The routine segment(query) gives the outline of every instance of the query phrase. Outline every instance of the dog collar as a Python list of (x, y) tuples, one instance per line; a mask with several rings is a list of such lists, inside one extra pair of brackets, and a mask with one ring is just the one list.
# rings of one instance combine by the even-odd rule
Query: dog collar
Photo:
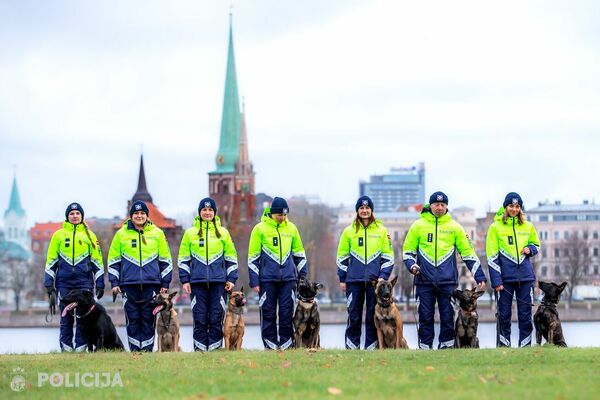
[(79, 319), (88, 316), (95, 308), (96, 304), (94, 303), (90, 308), (87, 313), (81, 316), (74, 314), (75, 318)]
[(298, 294), (297, 297), (297, 299), (303, 302), (310, 303), (312, 303), (315, 299), (314, 297), (310, 298), (305, 298), (302, 296)]

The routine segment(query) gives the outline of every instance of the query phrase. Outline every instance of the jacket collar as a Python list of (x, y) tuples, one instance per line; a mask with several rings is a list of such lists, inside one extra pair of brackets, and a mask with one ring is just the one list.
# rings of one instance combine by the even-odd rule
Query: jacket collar
[(64, 221), (63, 224), (63, 229), (68, 230), (66, 231), (83, 230), (84, 228), (83, 222), (79, 224), (75, 225), (67, 221)]
[[(261, 222), (271, 226), (276, 227), (278, 226), (277, 222), (271, 217), (270, 208), (271, 207), (266, 207), (261, 218)], [(286, 220), (282, 223), (278, 225), (282, 227), (287, 226), (288, 222), (288, 221), (287, 217)]]
[[(422, 211), (420, 217), (428, 221), (435, 223), (436, 218), (435, 216), (431, 211), (430, 206), (429, 204), (425, 204)], [(452, 220), (452, 218), (450, 212), (448, 211), (447, 213), (442, 216), (438, 218), (437, 217), (438, 223), (442, 223), (447, 222)]]
[(215, 215), (215, 223), (214, 225), (211, 221), (203, 221), (200, 216), (196, 216), (194, 220), (193, 225), (196, 229), (200, 229), (201, 226), (205, 230), (208, 223), (208, 226), (209, 230), (214, 230), (214, 227), (216, 223), (218, 228), (222, 228), (221, 227), (220, 217), (217, 215)]

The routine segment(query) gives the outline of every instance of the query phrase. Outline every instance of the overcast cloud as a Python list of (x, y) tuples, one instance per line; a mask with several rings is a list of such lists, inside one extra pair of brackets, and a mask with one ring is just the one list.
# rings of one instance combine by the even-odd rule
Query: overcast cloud
[[(316, 195), (329, 204), (353, 204), (358, 194), (358, 182), (396, 167), (426, 162), (426, 191), (443, 190), (450, 196), (450, 206), (471, 205), (480, 215), (489, 207), (496, 209), (507, 191), (519, 191), (530, 208), (545, 199), (574, 203), (599, 198), (600, 142), (600, 3), (593, 1), (436, 2), (394, 1), (301, 1), (254, 0), (233, 2), (233, 28), (240, 95), (245, 98), (250, 154), (256, 173), (256, 191), (285, 196)], [(143, 144), (148, 187), (157, 205), (169, 216), (192, 212), (209, 187), (207, 173), (214, 169), (221, 121), (230, 1), (107, 1), (101, 2), (0, 0), (0, 212), (8, 206), (14, 164), (29, 222), (63, 219), (66, 203), (80, 200), (89, 216), (124, 215), (126, 203), (136, 189), (140, 149)]]

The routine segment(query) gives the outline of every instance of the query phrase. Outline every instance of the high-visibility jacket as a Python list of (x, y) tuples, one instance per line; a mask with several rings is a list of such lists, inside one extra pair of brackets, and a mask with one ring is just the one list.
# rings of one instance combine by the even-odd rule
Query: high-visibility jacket
[(168, 288), (172, 277), (172, 265), (170, 252), (164, 232), (150, 221), (146, 223), (143, 229), (137, 230), (131, 220), (127, 220), (116, 233), (111, 244), (108, 256), (108, 269), (110, 282), (113, 287), (122, 285), (137, 284), (160, 284), (162, 288)]
[[(238, 277), (237, 253), (229, 232), (221, 225), (219, 217), (215, 215), (215, 224), (211, 221), (202, 221), (200, 217), (195, 218), (193, 226), (185, 231), (180, 245), (178, 259), (180, 283), (224, 282), (228, 281), (235, 284)], [(215, 225), (220, 233), (220, 238), (216, 234)], [(202, 229), (202, 238), (198, 232)]]
[(415, 262), (420, 268), (420, 274), (415, 277), (415, 284), (458, 284), (458, 272), (456, 260), (456, 254), (457, 250), (477, 282), (487, 281), (473, 246), (462, 226), (452, 219), (451, 215), (447, 213), (438, 218), (431, 211), (429, 205), (425, 205), (419, 219), (412, 224), (405, 239), (403, 247), (403, 257), (406, 268), (410, 271)]
[[(520, 225), (517, 217), (508, 217), (505, 223), (501, 220), (504, 213), (504, 207), (501, 207), (494, 218), (494, 222), (489, 228), (486, 240), (486, 251), (492, 287), (497, 287), (506, 282), (530, 282), (536, 279), (531, 261), (531, 257), (535, 256), (540, 250), (540, 242), (535, 228), (531, 222), (525, 221)], [(530, 255), (522, 254), (524, 247), (529, 247)]]
[(375, 281), (379, 278), (388, 279), (394, 267), (394, 255), (392, 244), (389, 239), (387, 231), (380, 220), (377, 220), (365, 227), (361, 225), (357, 231), (354, 223), (344, 229), (339, 241), (337, 255), (337, 259), (338, 275), (340, 282), (360, 282)]
[(249, 242), (248, 255), (249, 279), (251, 288), (259, 285), (261, 281), (295, 281), (298, 276), (306, 276), (308, 269), (308, 264), (298, 229), (293, 223), (286, 219), (283, 223), (279, 224), (270, 216), (270, 208), (267, 207), (259, 223), (252, 230)]
[(44, 285), (48, 287), (93, 289), (95, 284), (97, 288), (104, 288), (104, 267), (100, 247), (97, 239), (92, 231), (88, 229), (89, 237), (86, 233), (86, 228), (83, 223), (75, 225), (64, 221), (63, 227), (55, 232), (52, 237), (48, 248), (46, 261)]

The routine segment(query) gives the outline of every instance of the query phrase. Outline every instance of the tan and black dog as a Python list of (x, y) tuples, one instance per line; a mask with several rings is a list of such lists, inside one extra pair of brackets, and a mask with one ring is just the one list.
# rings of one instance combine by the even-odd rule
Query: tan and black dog
[(320, 347), (320, 315), (317, 301), (315, 300), (318, 290), (324, 287), (321, 283), (310, 282), (306, 277), (299, 277), (297, 284), (297, 298), (298, 302), (295, 311), (293, 320), (294, 330), (294, 344), (295, 348), (300, 348), (304, 347), (309, 348), (316, 349)]
[(393, 301), (393, 288), (397, 281), (397, 276), (390, 281), (384, 280), (378, 281), (375, 285), (375, 292), (376, 300), (374, 321), (377, 332), (378, 343), (379, 349), (384, 349), (389, 348), (396, 349), (400, 348), (404, 349), (408, 349), (408, 345), (403, 335), (403, 322), (399, 311)]
[(536, 330), (536, 341), (539, 346), (543, 335), (547, 343), (563, 347), (567, 347), (557, 309), (557, 305), (560, 299), (560, 296), (568, 283), (563, 281), (560, 285), (541, 281), (537, 284), (544, 294), (544, 297), (534, 316), (534, 323)]
[(153, 316), (158, 314), (156, 327), (158, 352), (177, 352), (181, 351), (179, 346), (180, 332), (180, 327), (176, 312), (173, 307), (173, 299), (178, 292), (174, 292), (170, 294), (157, 294), (151, 302), (155, 306), (153, 310)]
[(460, 290), (456, 289), (453, 293), (452, 297), (458, 301), (460, 308), (455, 324), (455, 348), (479, 348), (479, 341), (477, 336), (478, 324), (477, 301), (478, 298), (485, 293), (484, 291), (468, 290)]
[(224, 321), (223, 333), (224, 341), (224, 348), (227, 350), (241, 350), (243, 338), (245, 330), (245, 325), (243, 316), (244, 308), (246, 304), (243, 288), (239, 291), (232, 291), (229, 295), (229, 300), (227, 305), (227, 309)]

